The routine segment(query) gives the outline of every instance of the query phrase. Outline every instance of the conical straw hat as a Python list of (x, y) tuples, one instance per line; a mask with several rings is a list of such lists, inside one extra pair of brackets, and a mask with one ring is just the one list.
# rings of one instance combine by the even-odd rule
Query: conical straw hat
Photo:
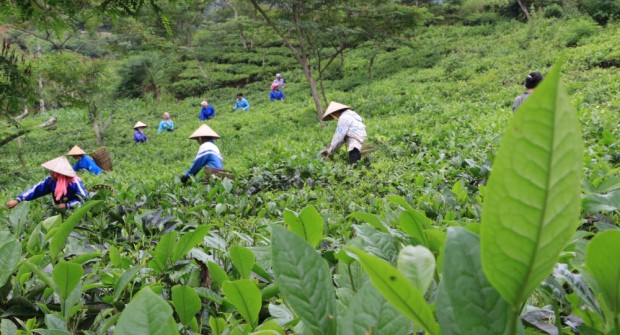
[(212, 129), (207, 125), (203, 123), (200, 127), (189, 136), (190, 139), (202, 137), (206, 137), (219, 138), (221, 137)]
[(76, 174), (68, 160), (65, 156), (61, 156), (44, 163), (40, 165), (49, 170), (60, 174), (69, 177), (76, 177)]
[(140, 121), (138, 121), (134, 126), (133, 128), (135, 129), (138, 128), (142, 128), (142, 127), (146, 128), (147, 126), (147, 125)]
[(332, 114), (339, 111), (347, 109), (350, 109), (350, 107), (346, 105), (337, 102), (331, 101), (327, 109), (321, 118), (322, 121), (326, 121), (327, 117)]
[(86, 152), (78, 146), (76, 145), (66, 154), (71, 156), (82, 155), (86, 155)]

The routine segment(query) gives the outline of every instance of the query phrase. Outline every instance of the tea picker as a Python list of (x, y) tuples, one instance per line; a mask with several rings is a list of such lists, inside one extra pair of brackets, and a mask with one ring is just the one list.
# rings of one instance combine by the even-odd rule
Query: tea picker
[(217, 170), (223, 170), (223, 160), (219, 148), (214, 144), (214, 140), (220, 137), (215, 131), (205, 124), (202, 125), (188, 137), (191, 139), (196, 139), (200, 146), (197, 155), (190, 168), (181, 178), (181, 183), (186, 184), (190, 177), (191, 176), (195, 176), (202, 168), (207, 167)]
[(318, 154), (325, 157), (332, 158), (335, 151), (345, 142), (349, 156), (349, 163), (353, 164), (357, 162), (361, 159), (362, 146), (367, 136), (363, 119), (354, 111), (349, 106), (336, 102), (332, 101), (321, 118), (322, 121), (327, 121), (333, 119), (339, 120), (330, 145)]
[(85, 151), (78, 146), (76, 144), (66, 155), (73, 157), (76, 161), (75, 165), (73, 166), (73, 170), (77, 172), (81, 170), (86, 170), (92, 174), (97, 175), (101, 174), (103, 171), (91, 157), (87, 155)]
[(140, 121), (138, 121), (134, 126), (134, 143), (144, 143), (148, 141), (148, 139), (146, 135), (145, 135), (143, 131), (147, 128), (147, 125)]
[(40, 165), (50, 171), (50, 176), (22, 193), (13, 200), (6, 203), (6, 207), (10, 209), (14, 207), (22, 201), (30, 201), (49, 194), (53, 194), (54, 202), (60, 209), (73, 208), (81, 203), (89, 196), (81, 180), (76, 174), (66, 157), (61, 156)]

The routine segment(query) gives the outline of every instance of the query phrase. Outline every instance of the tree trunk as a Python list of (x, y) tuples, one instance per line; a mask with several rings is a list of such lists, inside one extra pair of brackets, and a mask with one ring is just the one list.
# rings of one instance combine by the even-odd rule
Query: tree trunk
[(310, 87), (311, 92), (317, 111), (317, 116), (319, 120), (323, 114), (323, 110), (321, 100), (317, 88), (316, 83), (312, 75), (312, 71), (310, 67), (309, 62), (307, 58), (304, 58), (302, 64), (302, 69)]
[(8, 135), (0, 140), (0, 147), (12, 141), (12, 140), (24, 135), (30, 132), (36, 128), (44, 128), (49, 127), (53, 125), (57, 122), (56, 118), (52, 117), (52, 118), (45, 122), (34, 127), (19, 130), (18, 132), (11, 134)]
[(530, 21), (530, 15), (528, 10), (527, 7), (521, 0), (517, 0), (517, 2), (520, 7), (524, 13), (528, 21)]
[(380, 50), (376, 47), (375, 47), (371, 56), (369, 60), (368, 67), (367, 71), (368, 79), (372, 79), (372, 69), (374, 62), (375, 59), (378, 54), (378, 50)]

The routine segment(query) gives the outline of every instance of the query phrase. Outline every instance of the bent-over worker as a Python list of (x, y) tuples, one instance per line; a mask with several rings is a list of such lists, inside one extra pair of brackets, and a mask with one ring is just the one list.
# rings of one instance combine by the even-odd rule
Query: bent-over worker
[(367, 136), (363, 120), (355, 111), (351, 110), (349, 106), (336, 102), (332, 101), (321, 118), (322, 122), (334, 119), (338, 120), (337, 127), (332, 139), (330, 146), (321, 152), (321, 154), (331, 158), (336, 150), (344, 143), (346, 143), (349, 156), (349, 163), (353, 164), (359, 161), (361, 157), (362, 146)]
[(67, 154), (75, 159), (76, 161), (75, 165), (73, 166), (73, 170), (77, 172), (81, 170), (86, 170), (92, 174), (97, 175), (101, 174), (103, 171), (91, 157), (86, 154), (79, 146), (75, 145)]
[(213, 140), (221, 137), (206, 124), (202, 124), (196, 131), (189, 136), (190, 139), (196, 139), (200, 147), (193, 163), (189, 170), (181, 177), (181, 181), (185, 184), (188, 180), (190, 176), (196, 175), (200, 170), (206, 166), (216, 169), (221, 170), (223, 169), (223, 160), (219, 148), (214, 144)]

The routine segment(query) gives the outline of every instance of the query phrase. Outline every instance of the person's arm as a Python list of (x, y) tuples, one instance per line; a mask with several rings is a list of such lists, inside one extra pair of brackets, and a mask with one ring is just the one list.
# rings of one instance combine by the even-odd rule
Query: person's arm
[(244, 108), (243, 109), (244, 111), (248, 111), (250, 107), (250, 105), (248, 101), (246, 100), (248, 99), (243, 99)]
[(174, 129), (174, 123), (171, 119), (169, 122), (170, 126), (170, 130), (173, 131)]
[(88, 192), (86, 191), (82, 182), (78, 180), (73, 182), (68, 186), (71, 188), (75, 191), (75, 196), (74, 196), (66, 203), (65, 207), (68, 208), (74, 208), (78, 205), (82, 203), (85, 198), (86, 200), (89, 196)]
[(81, 162), (82, 164), (82, 160), (80, 160), (76, 162), (73, 167), (73, 170), (77, 172), (78, 171), (83, 168)]
[(350, 125), (350, 121), (345, 118), (341, 117), (338, 121), (338, 125), (334, 134), (329, 148), (328, 149), (328, 155), (332, 155), (343, 143)]
[(199, 116), (200, 120), (204, 121), (205, 119), (206, 121), (206, 108), (202, 107)]
[(276, 95), (274, 91), (272, 90), (270, 93), (270, 99), (273, 103), (274, 100), (276, 100)]
[(38, 198), (45, 195), (52, 193), (51, 184), (51, 178), (49, 177), (43, 181), (35, 185), (29, 189), (25, 191), (15, 198), (18, 202), (24, 201), (30, 201)]
[(165, 130), (165, 125), (163, 120), (161, 121), (160, 122), (157, 132), (158, 134)]

